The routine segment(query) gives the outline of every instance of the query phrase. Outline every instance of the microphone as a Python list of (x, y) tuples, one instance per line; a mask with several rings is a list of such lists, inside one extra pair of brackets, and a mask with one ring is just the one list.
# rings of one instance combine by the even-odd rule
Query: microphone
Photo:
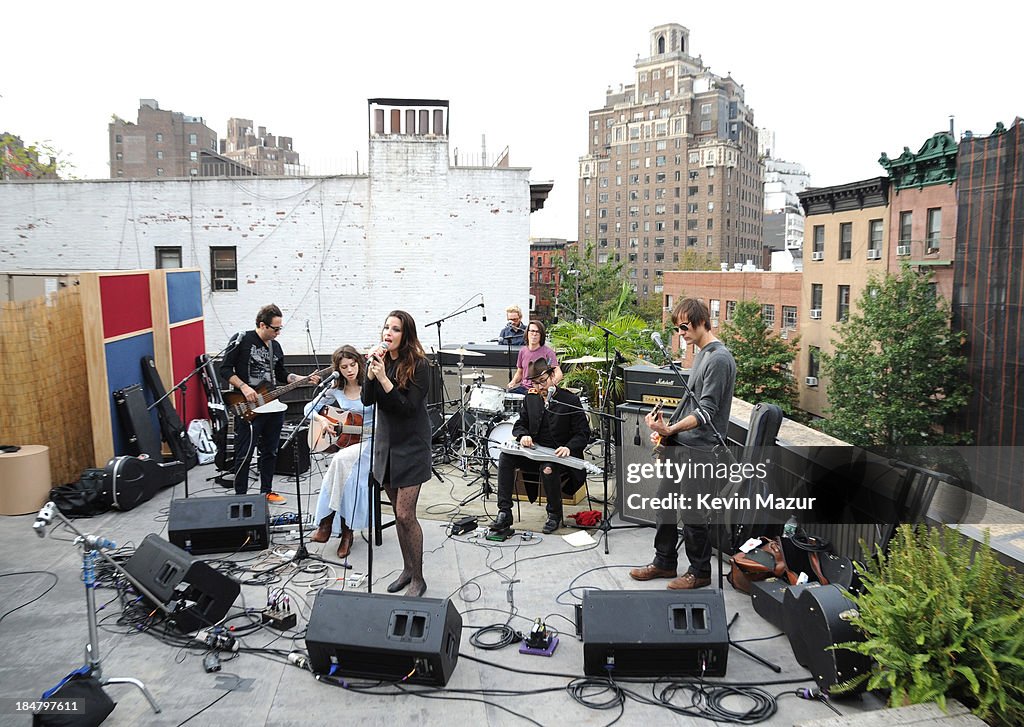
[(481, 293), (481, 301), (480, 306), (482, 309), (482, 322), (486, 322), (487, 319), (486, 314), (486, 310), (483, 296)]
[(659, 332), (656, 331), (651, 334), (651, 340), (664, 354), (668, 355), (666, 348), (663, 343)]
[(39, 537), (45, 537), (46, 531), (46, 527), (50, 525), (54, 514), (55, 506), (54, 502), (48, 501), (39, 511), (33, 527)]
[(366, 364), (369, 365), (372, 361), (374, 355), (380, 351), (386, 350), (387, 346), (386, 342), (382, 341), (377, 344), (371, 348), (366, 358)]
[(340, 372), (334, 371), (331, 375), (324, 379), (319, 383), (318, 388), (322, 388), (334, 381), (340, 378)]
[(556, 390), (556, 386), (552, 385), (548, 387), (547, 394), (547, 398), (545, 404), (545, 410), (549, 410), (555, 392)]
[(637, 418), (636, 423), (636, 427), (634, 436), (633, 441), (634, 446), (641, 446), (641, 440), (639, 426), (639, 418)]

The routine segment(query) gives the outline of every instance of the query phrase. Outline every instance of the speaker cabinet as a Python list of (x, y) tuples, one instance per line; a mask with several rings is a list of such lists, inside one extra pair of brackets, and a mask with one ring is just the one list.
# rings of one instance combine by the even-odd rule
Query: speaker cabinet
[(650, 439), (650, 431), (644, 422), (644, 417), (653, 409), (653, 405), (627, 403), (616, 407), (616, 414), (625, 421), (616, 421), (616, 482), (617, 488), (616, 511), (623, 520), (634, 523), (649, 525), (657, 525), (657, 510), (650, 508), (629, 507), (630, 502), (639, 502), (639, 498), (631, 498), (632, 494), (645, 498), (653, 498), (657, 496), (658, 480), (652, 477), (642, 477), (638, 483), (630, 483), (626, 477), (630, 465), (637, 465), (655, 463), (654, 454)]
[(722, 676), (726, 674), (729, 644), (723, 593), (716, 590), (701, 589), (688, 591), (586, 591), (583, 596), (582, 619), (584, 670), (588, 676), (606, 676), (611, 668), (615, 676), (636, 677), (684, 675)]
[(450, 600), (358, 593), (336, 590), (323, 590), (316, 597), (306, 630), (306, 643), (312, 666), (317, 673), (393, 681), (402, 680), (419, 684), (446, 685), (458, 661), (463, 619)]
[(173, 544), (193, 554), (222, 553), (266, 549), (269, 544), (268, 512), (265, 496), (259, 492), (255, 494), (177, 499), (171, 502), (168, 523), (168, 537)]
[[(830, 649), (838, 643), (863, 641), (865, 637), (850, 621), (857, 613), (856, 606), (846, 595), (846, 589), (838, 585), (832, 584), (803, 590), (798, 597), (796, 604), (797, 618), (802, 626), (798, 631), (788, 634), (792, 643), (796, 638), (801, 644), (800, 648), (806, 658), (806, 663), (801, 661), (809, 670), (822, 692), (827, 692), (833, 686), (865, 674), (871, 667), (870, 657), (845, 649)], [(856, 691), (862, 691), (867, 684), (863, 681)], [(794, 642), (794, 653), (798, 649)]]
[(295, 449), (298, 448), (298, 474), (303, 474), (310, 469), (310, 452), (308, 440), (308, 427), (303, 427), (288, 446), (284, 446), (287, 439), (295, 429), (294, 425), (286, 425), (282, 430), (279, 450), (275, 466), (275, 474), (295, 476), (296, 470)]
[(130, 574), (164, 604), (175, 609), (170, 621), (181, 632), (190, 632), (214, 625), (224, 618), (240, 591), (239, 583), (174, 545), (153, 534), (149, 533), (123, 567)]

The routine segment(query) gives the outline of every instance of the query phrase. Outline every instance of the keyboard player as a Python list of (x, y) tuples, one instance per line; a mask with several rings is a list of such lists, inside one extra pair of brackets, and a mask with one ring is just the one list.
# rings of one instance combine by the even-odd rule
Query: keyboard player
[[(583, 459), (583, 449), (590, 437), (590, 428), (580, 400), (575, 394), (554, 384), (551, 377), (555, 369), (546, 358), (540, 358), (530, 363), (526, 377), (533, 381), (533, 389), (523, 398), (519, 418), (514, 425), (512, 434), (522, 448), (531, 449), (537, 445), (553, 449), (556, 458), (572, 456)], [(586, 471), (553, 462), (535, 460), (525, 456), (502, 452), (499, 456), (497, 498), (498, 514), (491, 526), (492, 530), (499, 532), (508, 530), (512, 524), (512, 497), (516, 468), (526, 473), (536, 473), (546, 497), (547, 520), (543, 528), (545, 534), (552, 533), (562, 526), (562, 475), (567, 474), (578, 489), (586, 477)]]

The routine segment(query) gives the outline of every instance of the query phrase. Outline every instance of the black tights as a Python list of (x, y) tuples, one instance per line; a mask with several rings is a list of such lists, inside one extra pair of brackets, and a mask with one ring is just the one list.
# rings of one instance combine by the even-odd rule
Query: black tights
[(413, 589), (424, 583), (422, 567), (423, 557), (423, 534), (416, 515), (417, 504), (421, 485), (397, 488), (388, 485), (384, 487), (395, 513), (397, 534), (404, 565), (400, 580), (406, 577), (410, 578)]

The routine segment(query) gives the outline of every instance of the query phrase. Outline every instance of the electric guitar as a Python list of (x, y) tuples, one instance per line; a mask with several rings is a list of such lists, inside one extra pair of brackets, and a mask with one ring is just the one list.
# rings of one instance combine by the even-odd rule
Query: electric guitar
[[(311, 419), (308, 431), (308, 442), (311, 453), (332, 453), (359, 442), (363, 431), (363, 416), (353, 411), (342, 410), (328, 405), (324, 407), (319, 414)], [(334, 425), (334, 433), (329, 429), (329, 425)]]
[(249, 402), (240, 391), (234, 391), (224, 394), (224, 398), (228, 411), (237, 414), (250, 423), (257, 415), (261, 414), (285, 411), (288, 407), (284, 402), (278, 401), (280, 397), (294, 389), (308, 384), (313, 375), (318, 376), (322, 379), (334, 369), (331, 365), (321, 370), (271, 391), (268, 383), (261, 383), (258, 387), (254, 387), (257, 393), (256, 402)]
[[(662, 444), (662, 439), (661, 435), (655, 435), (652, 441), (652, 454), (655, 459), (659, 459), (665, 448), (665, 444)], [(649, 416), (657, 417), (663, 407), (664, 402), (663, 400), (659, 400), (651, 411)]]

